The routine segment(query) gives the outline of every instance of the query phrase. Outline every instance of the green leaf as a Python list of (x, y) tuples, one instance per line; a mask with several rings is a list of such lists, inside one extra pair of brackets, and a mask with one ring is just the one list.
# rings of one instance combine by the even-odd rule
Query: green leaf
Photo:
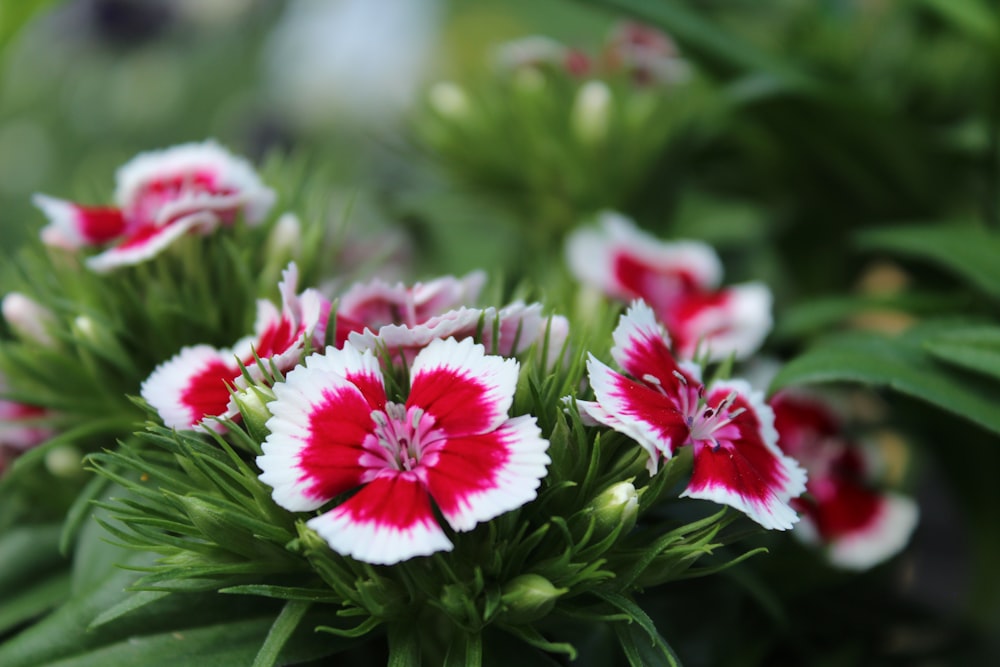
[(268, 632), (264, 642), (255, 657), (252, 667), (272, 667), (278, 663), (282, 650), (295, 630), (298, 628), (310, 606), (309, 602), (289, 601), (285, 605)]
[(110, 479), (95, 474), (77, 496), (67, 513), (60, 536), (59, 547), (60, 552), (64, 554), (69, 553), (72, 544), (78, 536), (84, 524), (93, 511), (92, 503), (102, 495), (111, 483)]
[(162, 591), (140, 590), (133, 593), (128, 597), (97, 616), (89, 626), (87, 630), (93, 630), (105, 624), (113, 621), (133, 611), (167, 596), (172, 594), (166, 591)]
[(921, 4), (932, 11), (970, 39), (980, 41), (983, 46), (990, 48), (995, 56), (1000, 56), (1000, 12), (979, 0), (921, 0)]
[(935, 358), (964, 369), (1000, 380), (1000, 326), (980, 326), (960, 327), (930, 338), (925, 343), (925, 347)]
[(856, 332), (832, 338), (819, 343), (784, 366), (771, 384), (772, 392), (791, 385), (837, 382), (850, 382), (887, 388), (926, 402), (970, 420), (991, 431), (1000, 433), (1000, 414), (995, 399), (1000, 393), (1000, 385), (981, 377), (955, 370), (937, 362), (924, 348), (923, 342), (954, 325), (937, 323), (914, 327), (902, 336), (892, 337), (866, 332)]
[[(635, 624), (629, 623), (613, 623), (613, 628), (623, 651), (630, 664), (634, 667), (646, 667), (650, 665), (662, 665), (672, 667), (681, 667), (681, 662), (658, 633), (659, 641), (652, 644), (643, 633), (643, 629)], [(664, 654), (660, 647), (661, 643), (669, 651)]]
[(857, 237), (861, 248), (886, 251), (931, 263), (948, 271), (995, 299), (1000, 299), (1000, 244), (1000, 238), (982, 228), (941, 224), (886, 228), (865, 231)]
[[(181, 627), (175, 630), (128, 637), (116, 643), (74, 655), (52, 663), (46, 663), (48, 667), (133, 667), (138, 664), (147, 667), (174, 667), (178, 665), (197, 665), (201, 667), (233, 667), (252, 663), (260, 645), (262, 637), (267, 634), (272, 621), (271, 616), (230, 621), (197, 627)], [(338, 647), (330, 636), (301, 633), (289, 645), (289, 650), (278, 656), (286, 664), (317, 658), (334, 652)]]
[(890, 312), (910, 314), (933, 314), (950, 311), (959, 312), (970, 299), (953, 294), (905, 294), (833, 296), (809, 299), (784, 310), (777, 319), (772, 336), (775, 340), (787, 340), (827, 332), (833, 327), (841, 325), (849, 318), (874, 312)]
[[(634, 622), (625, 624), (616, 623), (615, 627), (621, 641), (624, 636), (628, 641), (622, 641), (622, 646), (633, 665), (664, 664), (674, 667), (680, 667), (680, 663), (672, 648), (659, 633), (653, 621), (638, 604), (626, 596), (608, 591), (595, 591), (596, 595), (611, 605), (628, 615)], [(632, 662), (632, 654), (629, 649), (635, 650), (635, 655), (642, 656), (640, 648), (644, 644), (650, 648), (656, 649), (653, 656), (643, 657), (637, 662)], [(636, 633), (640, 629), (645, 633), (645, 637), (640, 637), (641, 642), (636, 640)], [(649, 657), (653, 657), (653, 662), (649, 661)], [(624, 625), (624, 631), (619, 631)]]
[(0, 635), (17, 626), (53, 608), (66, 599), (70, 586), (70, 576), (68, 571), (60, 571), (47, 576), (34, 578), (23, 588), (12, 593), (8, 593), (3, 596), (3, 603), (0, 607)]
[(41, 524), (17, 527), (0, 534), (0, 588), (0, 600), (6, 600), (8, 595), (21, 588), (25, 582), (46, 572), (66, 565), (66, 560), (58, 553), (58, 543), (60, 528), (58, 524)]

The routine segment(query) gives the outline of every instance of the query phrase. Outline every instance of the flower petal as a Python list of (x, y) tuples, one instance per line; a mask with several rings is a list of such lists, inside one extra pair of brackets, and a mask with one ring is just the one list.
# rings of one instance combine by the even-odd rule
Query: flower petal
[(128, 234), (105, 251), (87, 259), (86, 263), (88, 267), (97, 272), (106, 272), (121, 266), (137, 264), (156, 255), (186, 233), (211, 221), (211, 214), (199, 213), (178, 220), (167, 226), (158, 226), (150, 225), (129, 229)]
[[(158, 413), (166, 426), (181, 429), (192, 429), (207, 417), (225, 415), (230, 398), (229, 385), (240, 373), (238, 364), (231, 350), (217, 349), (205, 344), (183, 348), (176, 356), (158, 366), (141, 386), (141, 395)], [(211, 424), (217, 430), (223, 430), (219, 424)]]
[(452, 528), (459, 531), (471, 530), (477, 524), (519, 507), (534, 499), (541, 479), (546, 473), (546, 467), (550, 460), (546, 452), (549, 443), (543, 439), (534, 417), (522, 416), (509, 420), (495, 431), (481, 435), (445, 439), (425, 449), (423, 462), (427, 469), (427, 485), (433, 499)]
[(486, 277), (482, 271), (475, 271), (459, 279), (452, 276), (445, 276), (426, 283), (416, 283), (411, 288), (401, 283), (392, 285), (377, 279), (368, 283), (354, 285), (339, 299), (338, 314), (373, 330), (392, 324), (413, 327), (424, 323), (432, 317), (440, 315), (454, 308), (473, 303), (481, 290)]
[(328, 512), (308, 521), (307, 525), (323, 537), (334, 551), (367, 563), (389, 565), (440, 551), (450, 551), (453, 547), (434, 515), (427, 491), (412, 473), (400, 474), (387, 474), (370, 482), (349, 500)]
[(677, 397), (675, 402), (686, 413), (684, 406), (696, 406), (700, 384), (700, 368), (692, 364), (678, 364), (669, 348), (669, 338), (648, 305), (640, 300), (634, 302), (621, 318), (613, 334), (614, 345), (611, 351), (612, 356), (619, 366), (634, 377), (651, 386), (660, 387), (668, 395)]
[[(492, 308), (486, 310), (482, 335), (483, 343), (488, 350), (496, 350), (496, 354), (507, 357), (521, 353), (537, 343), (540, 347), (544, 342), (548, 347), (548, 361), (554, 361), (559, 358), (569, 334), (569, 322), (565, 317), (543, 315), (543, 306), (539, 303), (526, 304), (522, 301), (515, 301), (500, 309), (495, 316), (500, 321), (496, 325), (498, 336), (494, 342), (494, 321)], [(542, 340), (547, 336), (548, 340)]]
[(609, 211), (602, 214), (599, 219), (601, 229), (583, 228), (573, 233), (566, 243), (567, 260), (572, 273), (584, 283), (597, 288), (607, 295), (621, 299), (643, 298), (659, 311), (668, 308), (680, 296), (689, 292), (715, 288), (721, 282), (722, 266), (713, 249), (706, 244), (695, 241), (665, 242), (642, 231), (628, 218), (618, 213)]
[(86, 207), (67, 201), (40, 194), (35, 194), (32, 201), (45, 215), (49, 220), (49, 225), (41, 231), (43, 241), (47, 244), (74, 249), (86, 246), (102, 245), (121, 235), (125, 230), (125, 221), (120, 210), (112, 207)]
[(431, 318), (422, 324), (411, 328), (403, 325), (388, 325), (381, 327), (376, 334), (369, 329), (359, 333), (354, 331), (347, 336), (350, 345), (362, 350), (387, 350), (395, 362), (412, 363), (417, 353), (433, 341), (450, 337), (461, 339), (473, 337), (480, 328), (480, 321), (487, 322), (495, 318), (495, 309), (489, 308), (484, 310), (469, 308), (460, 308)]
[[(256, 340), (252, 348), (261, 359), (268, 359), (282, 371), (286, 371), (296, 366), (308, 340), (322, 341), (331, 305), (316, 289), (308, 289), (297, 295), (298, 269), (293, 261), (283, 272), (279, 288), (282, 299), (282, 307), (280, 311), (268, 300), (259, 300), (255, 328)], [(253, 358), (244, 358), (244, 362), (249, 365)]]
[(733, 355), (738, 359), (744, 359), (758, 350), (772, 327), (772, 296), (769, 288), (762, 283), (747, 283), (712, 292), (689, 293), (661, 313), (674, 340), (676, 350), (682, 357), (691, 358), (702, 345), (710, 360), (720, 360)]
[(715, 444), (708, 440), (695, 440), (692, 478), (682, 496), (705, 499), (735, 507), (767, 529), (787, 530), (799, 519), (788, 502), (805, 491), (806, 473), (795, 460), (782, 454), (776, 445), (777, 434), (773, 426), (773, 413), (759, 392), (753, 392), (745, 381), (730, 380), (714, 384), (705, 395), (707, 406), (716, 407), (728, 399), (732, 401), (729, 410), (734, 416), (730, 423), (717, 431)]
[(517, 361), (486, 354), (483, 346), (468, 339), (460, 341), (448, 339), (433, 341), (416, 356), (411, 368), (411, 389), (406, 406), (421, 408), (436, 419), (435, 427), (451, 437), (481, 434), (494, 430), (506, 421), (516, 387), (519, 369)]
[[(893, 493), (878, 494), (868, 491), (873, 497), (863, 503), (867, 511), (863, 516), (864, 520), (859, 522), (859, 498), (848, 498), (846, 492), (841, 494), (837, 504), (845, 507), (823, 506), (820, 511), (825, 518), (827, 532), (823, 537), (829, 546), (828, 557), (833, 564), (846, 569), (861, 570), (871, 568), (900, 552), (906, 545), (918, 521), (919, 509), (912, 499)], [(835, 534), (830, 532), (832, 515), (841, 512), (850, 515), (852, 527)], [(810, 521), (820, 516), (807, 512)]]
[[(676, 402), (676, 397), (666, 395), (644, 384), (625, 377), (611, 369), (591, 355), (587, 363), (588, 373), (600, 410), (589, 410), (586, 401), (583, 405), (589, 416), (630, 437), (648, 452), (651, 458), (650, 469), (655, 472), (660, 457), (667, 459), (671, 458), (676, 449), (685, 444), (689, 433), (689, 428)], [(604, 415), (609, 415), (614, 418), (608, 421)]]
[(336, 496), (358, 486), (364, 481), (367, 469), (361, 461), (366, 452), (364, 446), (374, 428), (371, 412), (385, 408), (385, 394), (381, 372), (376, 359), (369, 353), (363, 354), (349, 348), (338, 350), (331, 347), (323, 354), (310, 355), (305, 366), (298, 366), (286, 376), (285, 381), (273, 387), (276, 399), (267, 405), (273, 417), (266, 422), (270, 433), (262, 446), (263, 454), (255, 460), (262, 473), (259, 479), (273, 488), (272, 497), (280, 505), (295, 512), (316, 509)]
[(162, 150), (141, 153), (120, 168), (116, 175), (115, 199), (130, 220), (142, 225), (165, 225), (197, 211), (208, 212), (217, 222), (241, 211), (246, 222), (252, 225), (262, 221), (275, 200), (274, 192), (263, 185), (251, 165), (244, 159), (234, 156), (214, 141), (178, 145)]

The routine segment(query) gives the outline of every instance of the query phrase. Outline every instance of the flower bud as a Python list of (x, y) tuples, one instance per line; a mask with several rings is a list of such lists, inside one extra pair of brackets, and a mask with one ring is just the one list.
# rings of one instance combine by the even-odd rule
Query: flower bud
[(579, 90), (571, 114), (571, 125), (578, 139), (586, 145), (595, 145), (600, 143), (606, 138), (609, 127), (613, 102), (611, 90), (604, 82), (592, 80), (585, 83)]
[(434, 84), (428, 92), (428, 99), (432, 108), (443, 117), (453, 120), (468, 116), (470, 109), (470, 103), (468, 97), (463, 88), (454, 83), (445, 81)]
[(83, 455), (78, 448), (72, 445), (64, 445), (53, 449), (46, 454), (44, 460), (47, 470), (56, 477), (69, 478), (79, 476), (83, 471)]
[(298, 217), (294, 213), (288, 212), (278, 218), (271, 232), (268, 242), (268, 248), (271, 255), (282, 258), (281, 264), (286, 264), (289, 259), (296, 259), (301, 255), (302, 247), (302, 226)]
[(637, 492), (633, 484), (629, 481), (624, 481), (612, 485), (599, 494), (592, 503), (595, 520), (595, 531), (606, 534), (612, 532), (617, 526), (621, 525), (621, 535), (627, 534), (635, 525), (637, 518), (639, 501)]
[(55, 317), (52, 312), (29, 297), (19, 292), (10, 292), (4, 296), (1, 307), (3, 316), (15, 333), (24, 341), (34, 341), (46, 347), (53, 347), (56, 343), (49, 330), (55, 323)]
[(548, 614), (554, 607), (557, 599), (567, 592), (569, 588), (557, 588), (546, 578), (538, 574), (528, 573), (516, 577), (507, 582), (502, 591), (501, 599), (504, 606), (504, 620), (513, 623), (528, 623), (541, 618)]
[(263, 442), (269, 432), (266, 423), (272, 415), (266, 404), (276, 399), (275, 395), (269, 387), (254, 385), (234, 393), (234, 400), (241, 414), (251, 436), (259, 442)]

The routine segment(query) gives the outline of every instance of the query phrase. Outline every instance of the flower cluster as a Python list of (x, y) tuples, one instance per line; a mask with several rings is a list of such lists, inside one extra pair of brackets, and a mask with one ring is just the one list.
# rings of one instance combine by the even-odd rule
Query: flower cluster
[[(210, 142), (141, 155), (120, 169), (114, 207), (94, 208), (39, 196), (36, 201), (50, 221), (40, 236), (58, 284), (84, 295), (79, 305), (59, 291), (8, 292), (2, 309), (10, 336), (0, 343), (0, 475), (31, 475), (31, 466), (6, 467), (15, 454), (47, 442), (78, 441), (100, 473), (123, 489), (124, 496), (99, 505), (113, 517), (105, 525), (128, 546), (162, 556), (136, 584), (243, 593), (322, 605), (333, 617), (364, 616), (359, 626), (332, 631), (359, 637), (386, 623), (391, 644), (421, 614), (470, 647), (485, 627), (496, 626), (537, 648), (574, 655), (572, 645), (544, 640), (532, 624), (561, 610), (567, 617), (623, 623), (645, 618), (631, 597), (641, 588), (731, 565), (715, 552), (743, 535), (725, 528), (744, 516), (763, 529), (785, 531), (803, 517), (842, 565), (863, 567), (900, 549), (916, 520), (912, 505), (868, 489), (869, 470), (821, 409), (784, 393), (771, 401), (731, 372), (761, 347), (771, 327), (771, 295), (762, 283), (722, 286), (722, 262), (704, 242), (659, 240), (620, 214), (605, 213), (598, 227), (582, 227), (566, 237), (566, 287), (598, 293), (601, 304), (577, 320), (525, 299), (484, 304), (485, 272), (408, 283), (335, 274), (309, 258), (303, 223), (292, 212), (270, 217), (274, 194), (245, 162)], [(667, 47), (641, 32), (624, 34), (604, 60), (643, 79), (660, 67), (646, 57)], [(68, 512), (78, 523), (100, 487), (88, 485)], [(240, 252), (241, 233), (259, 229), (260, 252)], [(146, 262), (156, 270), (109, 271)], [(660, 635), (644, 627), (665, 656)], [(717, 558), (698, 571), (700, 558)]]

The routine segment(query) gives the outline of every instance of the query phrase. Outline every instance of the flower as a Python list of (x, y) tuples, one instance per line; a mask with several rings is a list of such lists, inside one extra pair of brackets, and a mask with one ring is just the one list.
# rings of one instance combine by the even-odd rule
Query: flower
[(352, 287), (341, 297), (337, 311), (337, 347), (347, 342), (361, 350), (388, 350), (395, 361), (409, 364), (418, 352), (434, 340), (453, 337), (459, 340), (479, 335), (487, 348), (505, 357), (517, 354), (547, 336), (551, 360), (558, 355), (568, 335), (568, 321), (563, 316), (543, 317), (541, 304), (516, 301), (498, 310), (493, 307), (482, 309), (464, 306), (475, 301), (485, 281), (485, 275), (477, 270), (460, 279), (448, 276), (408, 287), (401, 283), (390, 285), (378, 280)]
[(655, 318), (652, 308), (637, 300), (621, 318), (614, 335), (613, 359), (630, 377), (618, 373), (590, 355), (587, 366), (589, 379), (597, 400), (576, 402), (587, 423), (602, 424), (633, 438), (649, 455), (648, 468), (651, 475), (656, 473), (660, 459), (668, 460), (683, 446), (693, 447), (693, 472), (683, 496), (710, 500), (737, 508), (765, 528), (783, 530), (790, 528), (798, 519), (788, 502), (805, 490), (805, 473), (794, 460), (782, 454), (777, 446), (772, 413), (759, 392), (752, 391), (748, 383), (738, 379), (715, 382), (706, 388), (700, 381), (700, 368), (690, 363), (676, 363), (669, 347), (669, 338)]
[(690, 77), (689, 66), (680, 56), (676, 45), (670, 37), (655, 28), (633, 21), (624, 21), (612, 28), (602, 58), (604, 67), (610, 71), (622, 70), (629, 74), (635, 83), (641, 85), (681, 83)]
[(870, 460), (864, 456), (860, 446), (846, 437), (839, 419), (824, 402), (816, 398), (783, 390), (769, 400), (774, 412), (780, 448), (803, 463), (809, 473), (806, 495), (792, 502), (804, 518), (794, 533), (807, 542), (824, 546), (831, 564), (848, 569), (867, 569), (893, 556), (904, 548), (916, 525), (919, 513), (916, 503), (911, 498), (878, 489), (873, 482), (875, 477)]
[(691, 358), (702, 345), (711, 360), (718, 360), (733, 355), (743, 360), (758, 349), (771, 328), (771, 292), (763, 283), (752, 282), (721, 289), (722, 265), (710, 245), (695, 241), (664, 242), (638, 229), (632, 221), (619, 213), (605, 212), (599, 217), (600, 229), (582, 228), (571, 234), (566, 243), (566, 257), (571, 272), (584, 284), (597, 289), (610, 297), (622, 300), (641, 299), (651, 306), (669, 333), (675, 350), (683, 357)]
[(474, 303), (485, 283), (486, 277), (482, 271), (474, 271), (459, 279), (452, 276), (444, 276), (426, 283), (418, 282), (410, 287), (401, 282), (392, 285), (377, 279), (370, 282), (357, 284), (348, 289), (339, 299), (337, 315), (354, 324), (359, 332), (366, 328), (376, 331), (390, 323), (413, 328), (435, 317), (461, 305)]
[(51, 416), (51, 412), (43, 408), (2, 397), (10, 390), (4, 377), (0, 375), (0, 476), (2, 476), (8, 465), (20, 454), (44, 442), (53, 436), (56, 431), (44, 422)]
[[(282, 301), (281, 312), (268, 300), (259, 300), (254, 335), (242, 339), (231, 348), (215, 348), (205, 344), (186, 347), (171, 359), (159, 365), (142, 385), (141, 395), (159, 414), (166, 426), (189, 430), (206, 418), (235, 415), (237, 409), (231, 401), (230, 388), (244, 384), (240, 366), (241, 362), (252, 378), (259, 381), (272, 365), (280, 372), (288, 371), (297, 364), (308, 345), (322, 346), (331, 304), (316, 290), (310, 288), (297, 295), (298, 269), (294, 263), (290, 263), (279, 285)], [(264, 363), (265, 370), (257, 364), (256, 357)]]
[(121, 167), (117, 174), (113, 206), (86, 206), (40, 194), (35, 195), (34, 202), (50, 220), (41, 233), (42, 240), (48, 245), (70, 249), (95, 248), (102, 251), (86, 260), (89, 268), (101, 272), (147, 260), (188, 232), (208, 234), (221, 225), (230, 225), (240, 213), (247, 224), (258, 224), (266, 216), (275, 198), (274, 193), (262, 184), (253, 169), (245, 160), (233, 156), (214, 141), (177, 145), (164, 150), (140, 154)]
[(543, 439), (533, 416), (508, 417), (519, 372), (518, 362), (486, 354), (482, 345), (450, 339), (433, 341), (417, 355), (410, 369), (410, 390), (404, 404), (388, 400), (378, 359), (369, 351), (329, 347), (324, 354), (314, 354), (273, 388), (277, 399), (267, 405), (274, 416), (266, 423), (270, 432), (257, 459), (261, 480), (273, 488), (272, 496), (279, 505), (293, 511), (312, 511), (352, 489), (358, 491), (339, 505), (307, 522), (336, 552), (373, 564), (391, 564), (453, 547), (436, 517), (431, 501), (451, 528), (461, 532), (531, 501), (546, 471), (548, 442)]

